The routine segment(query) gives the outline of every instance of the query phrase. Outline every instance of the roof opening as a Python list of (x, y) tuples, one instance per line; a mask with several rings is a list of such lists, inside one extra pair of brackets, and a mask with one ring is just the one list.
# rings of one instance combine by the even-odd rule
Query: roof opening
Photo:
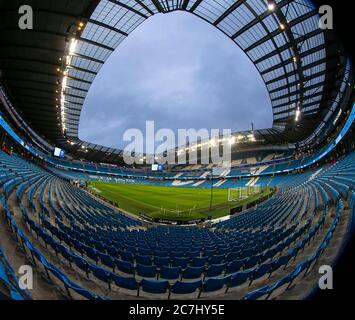
[(136, 128), (145, 132), (145, 121), (155, 121), (156, 130), (166, 128), (175, 132), (179, 129), (231, 129), (235, 131), (250, 130), (253, 122), (255, 129), (271, 128), (272, 124), (272, 111), (269, 96), (261, 77), (255, 67), (242, 50), (220, 31), (204, 21), (192, 15), (181, 12), (173, 12), (168, 14), (159, 14), (150, 18), (139, 27), (118, 47), (105, 64), (93, 83), (85, 102), (80, 119), (79, 138), (84, 141), (115, 148), (124, 148), (127, 143), (123, 142), (123, 135), (126, 129)]

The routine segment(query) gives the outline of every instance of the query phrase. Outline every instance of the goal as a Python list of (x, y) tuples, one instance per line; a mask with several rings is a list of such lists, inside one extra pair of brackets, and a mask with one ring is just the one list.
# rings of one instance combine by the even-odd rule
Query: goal
[(193, 210), (197, 209), (196, 208), (196, 206), (195, 206), (192, 208), (185, 210), (179, 210), (179, 208), (177, 204), (176, 209), (169, 209), (162, 207), (160, 209), (160, 213), (162, 216), (171, 217), (190, 216), (192, 215)]
[(235, 202), (240, 201), (249, 197), (255, 194), (257, 194), (261, 192), (262, 190), (261, 186), (254, 186), (252, 187), (247, 187), (233, 188), (229, 188), (228, 191), (228, 201), (231, 202)]

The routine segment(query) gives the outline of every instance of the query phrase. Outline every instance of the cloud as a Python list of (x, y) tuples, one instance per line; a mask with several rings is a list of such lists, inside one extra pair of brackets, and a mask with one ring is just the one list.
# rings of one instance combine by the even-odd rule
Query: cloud
[(235, 44), (217, 29), (194, 16), (177, 12), (164, 15), (158, 15), (145, 22), (122, 43), (106, 63), (95, 80), (88, 94), (80, 119), (79, 136), (82, 140), (110, 147), (122, 148), (126, 145), (122, 140), (124, 131), (131, 128), (145, 129), (145, 121), (154, 120), (157, 128), (168, 128), (175, 131), (186, 128), (229, 129), (235, 131), (250, 130), (252, 121), (256, 128), (267, 128), (272, 126), (272, 115), (269, 97), (262, 79), (249, 59)]

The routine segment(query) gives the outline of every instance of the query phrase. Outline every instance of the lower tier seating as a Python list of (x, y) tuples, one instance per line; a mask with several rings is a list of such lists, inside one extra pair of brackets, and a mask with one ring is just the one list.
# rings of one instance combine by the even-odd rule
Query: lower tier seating
[[(310, 273), (344, 223), (348, 220), (353, 224), (355, 215), (354, 176), (355, 170), (354, 153), (340, 160), (330, 167), (315, 173), (306, 172), (280, 185), (278, 192), (266, 202), (225, 221), (214, 224), (209, 227), (171, 227), (145, 224), (116, 210), (60, 177), (50, 173), (14, 155), (10, 156), (0, 152), (1, 222), (0, 227), (9, 234), (13, 245), (46, 280), (38, 280), (38, 285), (44, 288), (52, 286), (60, 291), (60, 297), (77, 299), (168, 298), (196, 298), (236, 297), (240, 299), (276, 298), (285, 296), (295, 284), (301, 283), (304, 276)], [(29, 292), (20, 289), (17, 278), (5, 252), (0, 249), (0, 294), (11, 299), (37, 299), (39, 294), (36, 290)]]

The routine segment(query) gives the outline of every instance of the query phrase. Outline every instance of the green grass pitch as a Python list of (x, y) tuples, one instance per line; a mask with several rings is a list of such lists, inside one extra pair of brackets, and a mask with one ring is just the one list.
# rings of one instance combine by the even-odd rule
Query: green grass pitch
[[(116, 203), (123, 210), (136, 215), (143, 213), (152, 217), (157, 218), (184, 220), (189, 220), (203, 218), (207, 218), (210, 205), (210, 189), (196, 188), (171, 187), (135, 184), (122, 184), (93, 181), (89, 181), (89, 188), (92, 192)], [(237, 202), (228, 202), (228, 189), (213, 189), (212, 214), (212, 218), (218, 218), (229, 214), (231, 207), (236, 207), (256, 200), (261, 197), (270, 193), (269, 187), (259, 193)]]

